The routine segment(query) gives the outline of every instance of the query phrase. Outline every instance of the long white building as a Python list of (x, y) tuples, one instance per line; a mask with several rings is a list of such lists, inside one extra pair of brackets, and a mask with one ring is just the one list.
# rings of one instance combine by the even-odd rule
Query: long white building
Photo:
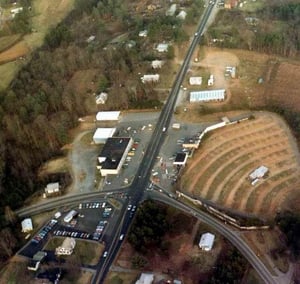
[(224, 101), (225, 99), (225, 89), (217, 89), (219, 90), (214, 90), (196, 91), (191, 91), (190, 94), (190, 102), (200, 102), (219, 101)]

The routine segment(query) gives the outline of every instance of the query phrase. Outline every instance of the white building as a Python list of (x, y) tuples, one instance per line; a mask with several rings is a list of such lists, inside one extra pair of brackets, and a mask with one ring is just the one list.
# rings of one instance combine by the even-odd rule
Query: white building
[(141, 78), (142, 83), (146, 84), (144, 83), (158, 82), (159, 80), (160, 75), (158, 74), (145, 74), (147, 75), (143, 75)]
[(163, 52), (167, 52), (168, 50), (169, 44), (165, 43), (159, 43), (156, 48), (157, 51), (163, 53)]
[(28, 218), (24, 219), (21, 223), (22, 228), (22, 232), (27, 233), (32, 231), (33, 229), (32, 221), (31, 218)]
[(15, 16), (15, 15), (23, 11), (23, 7), (20, 7), (16, 8), (10, 10), (12, 11), (10, 11), (12, 15), (13, 19)]
[(202, 83), (202, 77), (190, 77), (189, 80), (189, 84), (192, 85), (201, 85)]
[(105, 104), (107, 100), (108, 96), (108, 94), (103, 92), (101, 93), (100, 94), (96, 96), (96, 104)]
[(66, 237), (62, 244), (62, 245), (56, 248), (55, 253), (57, 255), (70, 255), (72, 254), (76, 244), (76, 242), (74, 238)]
[(166, 16), (174, 16), (177, 8), (177, 5), (176, 4), (172, 4), (168, 10), (166, 12)]
[(187, 11), (186, 13), (183, 9), (182, 11), (180, 11), (178, 15), (176, 17), (180, 19), (181, 20), (185, 20), (185, 19), (187, 15)]
[(142, 273), (140, 277), (136, 282), (136, 284), (149, 284), (153, 283), (154, 277), (154, 275), (149, 273)]
[(249, 174), (249, 178), (253, 181), (257, 179), (262, 178), (267, 174), (269, 170), (268, 168), (264, 166), (260, 166), (251, 173)]
[(64, 218), (64, 222), (69, 223), (78, 213), (77, 211), (73, 210), (71, 210), (71, 212), (70, 210)]
[(225, 89), (217, 89), (219, 90), (214, 90), (198, 91), (194, 91), (190, 92), (190, 102), (202, 102), (217, 101), (221, 101), (225, 100)]
[(151, 67), (154, 69), (160, 69), (162, 66), (164, 62), (161, 60), (153, 60), (151, 63)]
[(211, 74), (208, 80), (208, 86), (212, 86), (214, 83), (214, 76), (212, 75)]
[(147, 30), (143, 30), (139, 32), (139, 37), (147, 37), (148, 33), (148, 31)]
[(96, 114), (96, 120), (100, 122), (114, 121), (118, 121), (120, 117), (120, 111), (101, 111)]
[(58, 194), (60, 190), (59, 185), (59, 183), (57, 182), (53, 183), (51, 183), (47, 184), (46, 188), (45, 189), (45, 194), (48, 195)]
[(89, 43), (95, 40), (96, 37), (93, 35), (92, 35), (85, 41), (88, 43)]
[(114, 134), (116, 130), (116, 128), (97, 128), (93, 136), (93, 140), (95, 144), (104, 144), (107, 140), (107, 139), (112, 137)]
[(215, 236), (213, 234), (209, 233), (206, 233), (202, 235), (199, 243), (199, 246), (202, 250), (209, 251), (212, 249), (214, 242)]

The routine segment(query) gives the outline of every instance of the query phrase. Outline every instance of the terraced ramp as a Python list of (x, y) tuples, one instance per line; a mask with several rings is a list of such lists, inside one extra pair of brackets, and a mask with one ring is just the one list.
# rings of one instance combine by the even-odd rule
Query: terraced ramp
[[(282, 204), (289, 194), (295, 194), (300, 183), (300, 166), (298, 150), (294, 139), (284, 121), (276, 115), (269, 113), (256, 113), (254, 119), (226, 126), (213, 132), (202, 144), (188, 164), (184, 171), (180, 185), (185, 191), (233, 209), (256, 214), (265, 214), (272, 216), (277, 210), (281, 209)], [(253, 186), (249, 177), (250, 172), (263, 165), (269, 169), (267, 176), (260, 178)]]

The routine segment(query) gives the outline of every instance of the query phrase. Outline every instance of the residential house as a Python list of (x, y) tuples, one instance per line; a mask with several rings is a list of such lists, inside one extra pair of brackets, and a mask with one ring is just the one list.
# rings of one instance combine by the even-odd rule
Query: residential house
[(62, 245), (56, 248), (55, 253), (57, 255), (71, 255), (73, 252), (74, 247), (75, 249), (76, 242), (74, 238), (66, 237), (62, 244)]

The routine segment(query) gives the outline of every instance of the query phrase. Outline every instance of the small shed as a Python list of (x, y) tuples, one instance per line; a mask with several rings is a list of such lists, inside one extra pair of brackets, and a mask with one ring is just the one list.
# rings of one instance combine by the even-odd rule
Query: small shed
[(204, 233), (204, 235), (203, 233), (199, 242), (199, 246), (202, 250), (209, 251), (212, 249), (214, 242), (215, 236), (213, 234), (209, 233)]
[(31, 218), (28, 218), (24, 219), (21, 223), (22, 228), (22, 232), (27, 233), (32, 231), (33, 230), (33, 226)]
[(189, 80), (189, 84), (192, 85), (201, 85), (202, 83), (202, 77), (190, 77)]
[(140, 277), (136, 282), (136, 284), (149, 284), (153, 283), (154, 277), (155, 276), (151, 273), (142, 273)]
[(162, 52), (167, 52), (168, 50), (169, 44), (165, 43), (161, 43), (157, 45), (156, 50), (159, 52), (164, 53)]
[(183, 9), (182, 11), (180, 11), (178, 15), (176, 17), (181, 20), (185, 20), (185, 19), (187, 15), (187, 11), (186, 13)]
[(147, 37), (148, 33), (148, 31), (147, 30), (143, 30), (139, 32), (139, 37)]
[(108, 94), (103, 92), (101, 93), (100, 94), (96, 96), (96, 104), (105, 104), (107, 100), (108, 96)]
[(180, 165), (184, 166), (186, 164), (188, 157), (189, 156), (185, 153), (177, 153), (175, 159), (173, 163), (175, 165)]
[(176, 4), (172, 4), (166, 12), (166, 16), (174, 16), (177, 8), (177, 5)]
[(97, 129), (94, 134), (93, 139), (94, 143), (97, 144), (104, 144), (107, 140), (109, 138), (113, 136), (116, 130), (116, 128), (97, 128)]
[(48, 185), (46, 187), (45, 190), (46, 195), (49, 195), (58, 194), (60, 190), (59, 183), (57, 182), (53, 183), (46, 184)]

